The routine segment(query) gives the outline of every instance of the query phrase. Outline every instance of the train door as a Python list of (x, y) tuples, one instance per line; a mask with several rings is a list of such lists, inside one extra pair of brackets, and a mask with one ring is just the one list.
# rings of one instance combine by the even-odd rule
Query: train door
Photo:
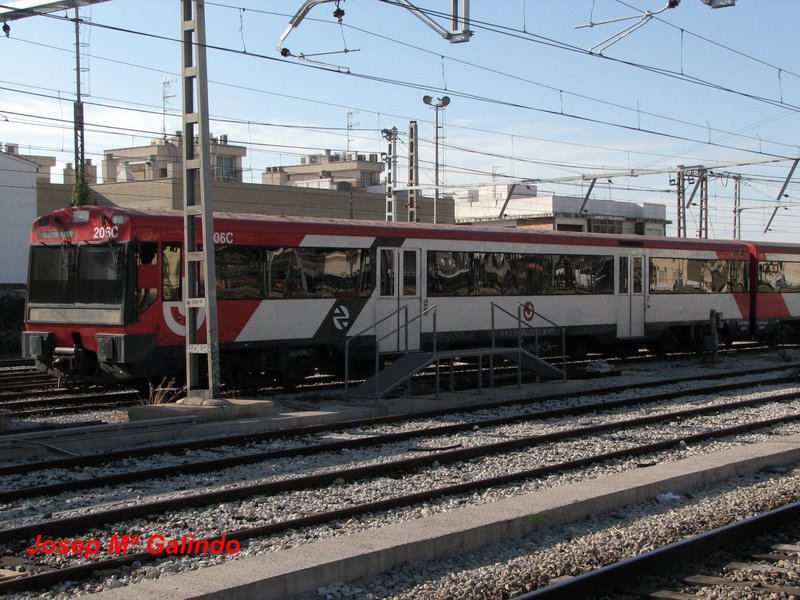
[(422, 302), (421, 291), (420, 249), (396, 248), (378, 248), (378, 279), (379, 295), (376, 305), (376, 322), (399, 310), (396, 314), (376, 327), (377, 339), (385, 338), (380, 343), (380, 352), (415, 350), (420, 349), (421, 319), (417, 319), (409, 325), (407, 338), (405, 328), (405, 311), (400, 310), (403, 306), (408, 306), (408, 319), (410, 320), (420, 314)]
[(645, 257), (641, 255), (618, 256), (617, 338), (634, 338), (644, 336), (645, 328)]

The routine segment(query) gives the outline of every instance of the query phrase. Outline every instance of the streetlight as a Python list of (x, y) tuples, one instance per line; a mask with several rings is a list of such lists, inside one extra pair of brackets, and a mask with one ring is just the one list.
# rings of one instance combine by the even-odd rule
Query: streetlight
[(448, 106), (451, 99), (447, 96), (437, 99), (437, 103), (433, 103), (433, 98), (427, 95), (422, 98), (425, 104), (433, 107), (435, 111), (435, 181), (433, 211), (433, 224), (437, 223), (437, 215), (439, 195), (439, 109)]

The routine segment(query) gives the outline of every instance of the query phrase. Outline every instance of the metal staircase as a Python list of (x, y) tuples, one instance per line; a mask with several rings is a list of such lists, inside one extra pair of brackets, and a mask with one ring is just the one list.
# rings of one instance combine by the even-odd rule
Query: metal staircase
[[(493, 302), (491, 302), (492, 322), (491, 347), (458, 349), (443, 351), (437, 351), (436, 305), (409, 320), (406, 306), (400, 308), (345, 341), (345, 390), (351, 396), (380, 398), (407, 382), (415, 375), (430, 366), (435, 364), (435, 396), (439, 396), (441, 363), (449, 364), (449, 390), (454, 391), (454, 364), (457, 359), (477, 358), (478, 364), (477, 389), (482, 391), (484, 359), (489, 358), (490, 387), (495, 387), (495, 358), (504, 359), (517, 364), (517, 384), (521, 385), (523, 370), (536, 374), (537, 378), (565, 380), (565, 330), (542, 315), (538, 316), (562, 331), (562, 369), (558, 368), (523, 348), (523, 325), (535, 331), (535, 347), (538, 351), (538, 329), (522, 319), (523, 305), (519, 303), (518, 312), (516, 316)], [(349, 344), (351, 340), (378, 326), (378, 325), (405, 310), (405, 320), (396, 328), (375, 342), (375, 373), (356, 387), (349, 388)], [(433, 351), (406, 351), (384, 368), (380, 369), (380, 342), (405, 330), (407, 347), (408, 325), (427, 314), (433, 313)], [(517, 346), (496, 346), (495, 310), (511, 316), (517, 323)]]

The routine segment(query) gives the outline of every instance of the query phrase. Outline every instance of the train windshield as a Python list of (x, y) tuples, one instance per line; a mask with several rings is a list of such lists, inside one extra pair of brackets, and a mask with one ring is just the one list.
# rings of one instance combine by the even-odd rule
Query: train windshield
[(128, 244), (103, 243), (95, 245), (83, 245), (68, 244), (35, 246), (31, 247), (28, 293), (28, 301), (36, 303), (81, 304), (123, 304), (125, 285), (124, 271), (127, 260)]

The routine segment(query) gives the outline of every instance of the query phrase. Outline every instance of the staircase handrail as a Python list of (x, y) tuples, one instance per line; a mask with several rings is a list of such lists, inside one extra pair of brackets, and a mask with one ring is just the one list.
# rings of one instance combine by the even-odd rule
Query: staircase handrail
[[(533, 309), (533, 314), (530, 320), (532, 320), (534, 316), (537, 316), (553, 326), (559, 328), (561, 331), (561, 338), (562, 348), (561, 352), (562, 364), (562, 375), (564, 380), (566, 380), (566, 327), (558, 324)], [(518, 312), (520, 312), (519, 318), (521, 319), (521, 310), (527, 307), (518, 301)], [(529, 323), (525, 323), (532, 327), (534, 326)], [(538, 330), (537, 332), (537, 339), (538, 337)], [(538, 353), (538, 346), (537, 348), (537, 355)]]
[[(517, 315), (515, 315), (508, 310), (493, 301), (491, 303), (491, 339), (492, 349), (495, 349), (496, 345), (495, 337), (496, 331), (494, 315), (495, 308), (511, 317), (517, 321), (517, 334), (518, 350), (521, 354), (522, 344), (522, 324), (534, 330), (535, 334), (536, 357), (539, 353), (538, 346), (539, 327), (538, 327), (522, 319), (522, 311), (531, 307), (517, 301)], [(562, 374), (566, 379), (566, 328), (558, 324), (534, 310), (530, 320), (536, 315), (551, 325), (561, 330), (562, 354)], [(518, 371), (518, 379), (521, 378), (521, 371)], [(493, 369), (491, 373), (493, 377)]]
[(408, 318), (408, 303), (393, 311), (374, 323), (368, 326), (356, 334), (346, 337), (345, 342), (345, 392), (349, 387), (349, 345), (351, 341), (403, 311), (405, 315), (404, 323), (402, 323), (381, 338), (375, 340), (375, 364), (376, 386), (377, 384), (377, 376), (379, 369), (380, 342), (397, 333), (402, 329), (405, 329), (406, 340), (405, 341), (405, 354), (408, 354), (408, 326), (428, 313), (433, 311), (433, 348), (434, 354), (437, 350), (437, 328), (436, 311), (437, 305), (432, 305), (411, 319)]

